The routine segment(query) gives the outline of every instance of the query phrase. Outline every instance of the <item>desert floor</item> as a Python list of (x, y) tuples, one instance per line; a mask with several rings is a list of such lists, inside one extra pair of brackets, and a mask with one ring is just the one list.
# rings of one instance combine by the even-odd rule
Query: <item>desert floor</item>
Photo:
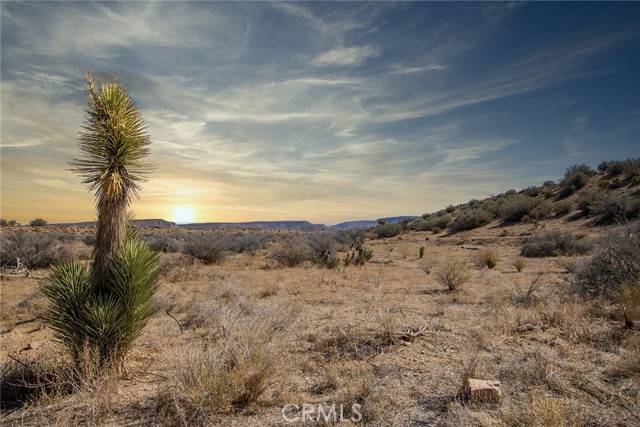
[[(359, 403), (365, 425), (548, 425), (640, 425), (640, 380), (636, 361), (640, 329), (626, 329), (615, 307), (602, 301), (586, 302), (567, 293), (567, 279), (573, 260), (562, 258), (529, 258), (523, 271), (518, 273), (512, 264), (518, 257), (524, 234), (534, 232), (532, 224), (501, 228), (493, 224), (451, 236), (415, 232), (388, 239), (365, 241), (365, 246), (374, 250), (374, 259), (362, 267), (341, 267), (331, 270), (309, 265), (293, 268), (273, 268), (266, 263), (262, 253), (232, 255), (218, 265), (196, 265), (170, 272), (161, 281), (157, 297), (159, 309), (132, 350), (123, 370), (100, 382), (83, 386), (73, 393), (44, 395), (20, 408), (2, 411), (3, 425), (108, 424), (180, 425), (194, 423), (228, 425), (315, 425), (323, 422), (301, 421), (299, 411), (288, 409), (290, 424), (281, 415), (284, 405)], [(2, 282), (2, 327), (0, 360), (4, 365), (37, 361), (55, 366), (67, 357), (38, 316), (46, 306), (37, 289), (37, 278), (46, 274), (45, 270), (32, 273), (35, 278), (5, 278)], [(241, 409), (221, 406), (198, 413), (218, 396), (198, 396), (198, 380), (186, 377), (206, 370), (207, 355), (232, 342), (251, 353), (244, 369), (266, 371), (265, 390), (256, 402)], [(501, 381), (503, 398), (501, 403), (471, 403), (460, 396), (464, 376)], [(469, 261), (470, 280), (455, 291), (448, 291), (434, 279), (434, 270), (450, 259)], [(472, 261), (479, 248), (495, 248), (499, 260), (495, 269), (479, 268)], [(582, 224), (548, 221), (544, 229), (562, 228), (595, 235), (599, 232)], [(542, 286), (527, 298), (524, 293), (535, 278)], [(421, 246), (425, 247), (424, 259), (417, 257)], [(189, 406), (181, 402), (205, 399)], [(252, 353), (251, 345), (262, 349)]]

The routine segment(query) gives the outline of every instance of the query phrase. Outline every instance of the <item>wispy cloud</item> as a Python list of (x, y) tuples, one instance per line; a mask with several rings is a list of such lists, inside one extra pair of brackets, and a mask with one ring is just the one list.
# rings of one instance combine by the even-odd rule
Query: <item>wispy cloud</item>
[(312, 63), (317, 66), (342, 66), (359, 65), (363, 63), (366, 59), (379, 56), (380, 50), (372, 46), (354, 46), (352, 47), (341, 47), (330, 50), (319, 55), (313, 59)]

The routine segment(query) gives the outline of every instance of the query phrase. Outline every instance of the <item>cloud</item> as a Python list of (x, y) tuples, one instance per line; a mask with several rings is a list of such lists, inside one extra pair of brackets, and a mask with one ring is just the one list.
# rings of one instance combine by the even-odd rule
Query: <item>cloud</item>
[(372, 46), (354, 46), (352, 47), (341, 47), (330, 50), (319, 55), (313, 59), (312, 63), (317, 66), (346, 66), (359, 65), (369, 58), (380, 56), (380, 50)]
[(420, 73), (426, 71), (441, 71), (446, 69), (447, 67), (443, 65), (435, 63), (426, 64), (421, 66), (407, 67), (397, 67), (392, 71), (387, 74), (409, 74)]

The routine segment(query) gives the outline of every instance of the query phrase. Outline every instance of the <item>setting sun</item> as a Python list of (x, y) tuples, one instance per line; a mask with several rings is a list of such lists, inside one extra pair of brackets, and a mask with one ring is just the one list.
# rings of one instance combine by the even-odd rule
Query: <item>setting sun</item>
[(194, 216), (193, 209), (189, 207), (177, 207), (173, 209), (173, 219), (172, 217), (173, 222), (181, 224), (194, 222)]

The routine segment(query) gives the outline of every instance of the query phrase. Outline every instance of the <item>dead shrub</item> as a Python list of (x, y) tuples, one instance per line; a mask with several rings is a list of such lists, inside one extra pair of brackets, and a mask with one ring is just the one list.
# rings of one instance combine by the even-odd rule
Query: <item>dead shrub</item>
[(470, 279), (470, 273), (467, 268), (466, 262), (459, 260), (452, 260), (443, 263), (436, 269), (434, 275), (437, 282), (452, 291), (457, 289)]
[(161, 273), (167, 280), (173, 283), (196, 280), (200, 277), (199, 267), (200, 267), (199, 259), (186, 257), (180, 254), (164, 254), (159, 258), (159, 262)]

